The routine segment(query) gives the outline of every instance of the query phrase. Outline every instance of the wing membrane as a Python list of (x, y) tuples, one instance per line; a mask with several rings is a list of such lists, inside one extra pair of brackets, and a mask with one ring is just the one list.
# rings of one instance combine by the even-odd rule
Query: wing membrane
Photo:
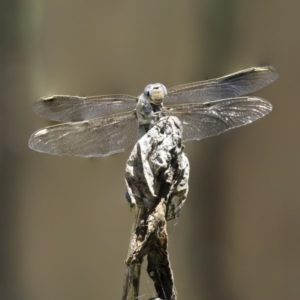
[(71, 122), (88, 120), (110, 114), (122, 112), (128, 110), (133, 110), (137, 102), (137, 98), (129, 95), (106, 95), (87, 97), (57, 95), (49, 97), (44, 97), (35, 102), (32, 108), (36, 114), (47, 119), (64, 122)]
[(195, 104), (190, 104), (174, 106), (172, 110), (167, 114), (176, 116), (181, 120), (183, 127), (183, 141), (194, 140), (199, 140), (211, 136), (217, 135), (234, 128), (249, 124), (269, 113), (272, 109), (272, 105), (267, 101), (263, 99), (255, 97), (240, 97), (236, 98), (224, 99), (205, 103)]
[(168, 95), (164, 100), (164, 104), (170, 105), (184, 103), (202, 103), (208, 101), (229, 98), (236, 97), (252, 93), (266, 86), (276, 80), (279, 76), (275, 68), (268, 66), (263, 67), (256, 67), (247, 69), (216, 79), (204, 81), (181, 85), (168, 89)]
[(115, 153), (124, 151), (135, 143), (137, 139), (137, 134), (138, 126), (136, 117), (133, 112), (127, 112), (94, 119), (82, 122), (66, 123), (61, 124), (44, 128), (33, 133), (29, 141), (29, 147), (34, 150), (55, 155), (72, 155), (86, 157), (97, 157), (106, 156)]

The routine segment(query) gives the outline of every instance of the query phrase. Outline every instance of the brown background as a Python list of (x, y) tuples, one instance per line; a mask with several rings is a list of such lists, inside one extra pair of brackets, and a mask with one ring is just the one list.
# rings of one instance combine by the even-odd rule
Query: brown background
[[(26, 145), (31, 132), (51, 123), (34, 115), (29, 108), (38, 97), (54, 94), (92, 95), (115, 93), (139, 94), (147, 83), (161, 82), (169, 86), (221, 76), (248, 67), (267, 64), (275, 65), (280, 74), (280, 81), (255, 94), (271, 101), (274, 106), (273, 113), (253, 124), (201, 142), (189, 142), (185, 148), (191, 164), (190, 193), (182, 215), (175, 225), (170, 223), (170, 252), (179, 299), (232, 300), (300, 300), (300, 273), (299, 124), (299, 82), (300, 76), (299, 1), (219, 0), (151, 0), (106, 1), (50, 0), (2, 1), (0, 11), (0, 79), (0, 196), (0, 299), (33, 300), (121, 299), (124, 265), (133, 216), (124, 200), (125, 185), (123, 180), (125, 163), (130, 151), (101, 159), (86, 159), (45, 155), (31, 151)], [(155, 292), (144, 271), (140, 299), (147, 299)]]

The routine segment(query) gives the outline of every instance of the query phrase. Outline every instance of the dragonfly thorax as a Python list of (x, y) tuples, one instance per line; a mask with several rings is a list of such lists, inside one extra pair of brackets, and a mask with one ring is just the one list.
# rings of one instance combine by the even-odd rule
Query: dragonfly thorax
[(151, 123), (157, 114), (154, 114), (162, 110), (163, 102), (162, 102), (164, 98), (167, 94), (167, 90), (165, 86), (159, 83), (155, 83), (157, 84), (150, 84), (146, 86), (143, 93), (139, 96), (138, 101), (136, 108), (136, 111), (138, 119), (140, 125), (147, 125)]
[(140, 127), (140, 131), (139, 136), (142, 136), (150, 128), (152, 124), (158, 120), (160, 116), (159, 112), (162, 112), (163, 103), (162, 101), (167, 94), (167, 90), (165, 86), (159, 83), (154, 84), (150, 84), (146, 86), (143, 93), (139, 96), (137, 105), (136, 106), (136, 112), (138, 119)]

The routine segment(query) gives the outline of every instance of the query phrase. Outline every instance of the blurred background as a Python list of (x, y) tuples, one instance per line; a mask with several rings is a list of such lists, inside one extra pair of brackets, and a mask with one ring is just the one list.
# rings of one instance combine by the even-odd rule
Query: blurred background
[[(125, 200), (124, 168), (130, 151), (104, 158), (88, 159), (73, 157), (58, 157), (37, 153), (27, 147), (28, 138), (34, 131), (51, 123), (34, 115), (31, 111), (31, 104), (40, 97), (54, 94), (89, 95), (120, 93), (139, 95), (148, 83), (161, 82), (168, 87), (185, 83), (218, 77), (249, 67), (269, 64), (275, 66), (280, 74), (280, 80), (255, 94), (272, 102), (274, 109), (270, 115), (252, 124), (206, 140), (186, 143), (186, 151), (191, 163), (190, 192), (180, 218), (168, 226), (170, 238), (169, 249), (179, 299), (232, 300), (300, 300), (300, 275), (299, 118), (300, 41), (299, 36), (300, 22), (299, 18), (300, 2), (290, 0), (284, 1), (232, 0), (139, 1), (53, 0), (1, 1), (0, 13), (0, 177), (0, 300), (39, 300), (120, 299), (128, 245), (133, 217)], [(144, 271), (140, 299), (147, 299), (155, 293), (152, 283)]]

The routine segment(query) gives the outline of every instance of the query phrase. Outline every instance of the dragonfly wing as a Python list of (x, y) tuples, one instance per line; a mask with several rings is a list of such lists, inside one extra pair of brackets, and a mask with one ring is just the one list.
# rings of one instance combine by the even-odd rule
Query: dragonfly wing
[(208, 101), (229, 98), (236, 97), (252, 93), (268, 85), (277, 79), (279, 76), (275, 68), (268, 66), (263, 67), (256, 67), (240, 71), (220, 78), (177, 86), (172, 88), (168, 89), (168, 95), (164, 100), (164, 104), (169, 105), (183, 103), (202, 103)]
[(49, 120), (65, 122), (72, 122), (88, 120), (110, 114), (122, 112), (127, 110), (131, 110), (136, 106), (137, 98), (129, 95), (106, 95), (87, 97), (69, 96), (59, 95), (48, 97), (44, 97), (36, 101), (33, 105), (32, 110), (38, 115)]
[(86, 157), (97, 157), (106, 156), (115, 153), (124, 151), (133, 145), (137, 140), (137, 136), (138, 124), (136, 116), (133, 112), (127, 112), (94, 119), (82, 122), (66, 123), (48, 127), (37, 131), (29, 138), (29, 147), (34, 150), (55, 155), (72, 155)]
[(255, 97), (236, 97), (238, 98), (223, 99), (205, 103), (195, 104), (189, 104), (174, 106), (173, 109), (168, 112), (168, 114), (176, 116), (181, 120), (183, 127), (183, 141), (194, 140), (199, 140), (208, 137), (217, 135), (234, 128), (249, 124), (269, 113), (272, 109), (272, 105), (267, 101), (263, 99)]

